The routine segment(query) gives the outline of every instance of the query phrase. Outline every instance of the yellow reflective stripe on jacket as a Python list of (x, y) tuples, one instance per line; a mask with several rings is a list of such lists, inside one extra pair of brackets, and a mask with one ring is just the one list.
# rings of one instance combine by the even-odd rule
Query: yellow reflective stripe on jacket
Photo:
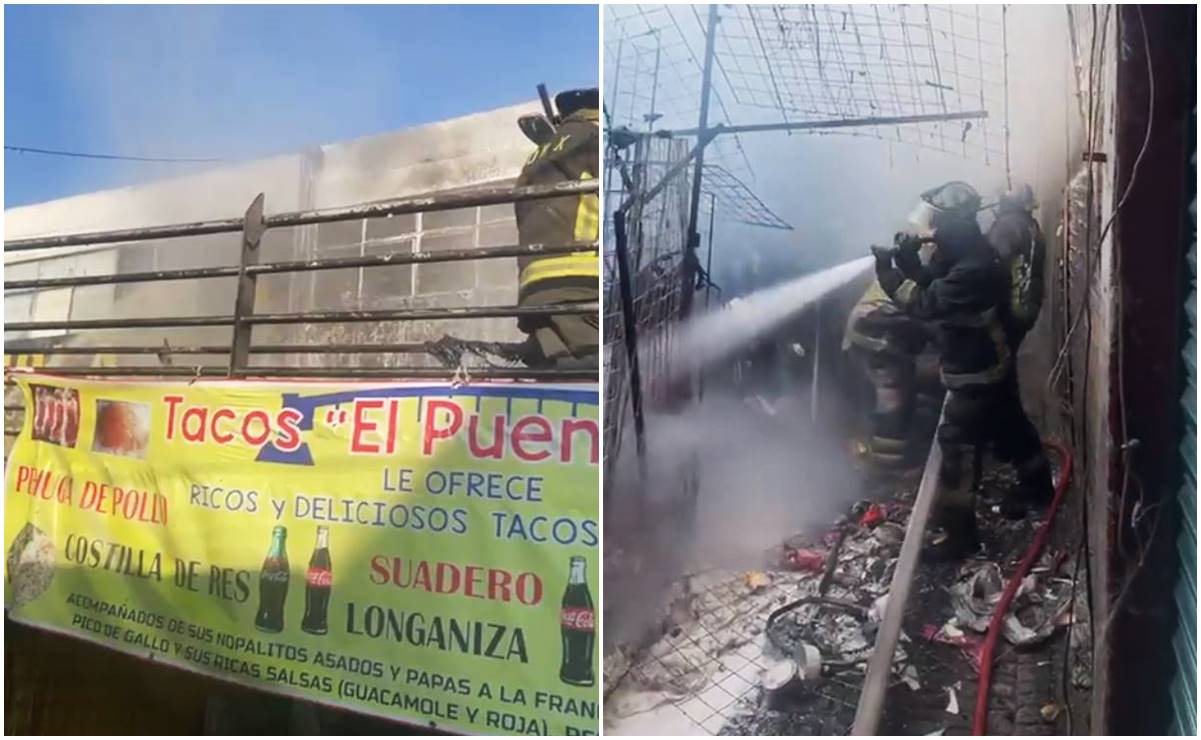
[(918, 287), (916, 282), (910, 279), (905, 279), (895, 292), (894, 297), (896, 303), (903, 308), (908, 308), (914, 299), (914, 294)]
[(854, 345), (873, 352), (885, 352), (888, 348), (888, 342), (883, 338), (870, 336), (858, 330), (858, 323), (866, 317), (881, 309), (892, 312), (900, 312), (897, 306), (880, 285), (878, 279), (873, 278), (865, 292), (850, 313), (844, 333), (841, 349), (846, 352)]
[(598, 279), (600, 274), (600, 264), (598, 256), (595, 252), (577, 252), (566, 255), (552, 256), (538, 259), (530, 263), (521, 271), (519, 282), (521, 288), (537, 282), (551, 279), (580, 277)]
[[(597, 241), (599, 237), (599, 194), (580, 194), (573, 230), (573, 240), (579, 242), (588, 242)], [(590, 173), (584, 172), (580, 177), (581, 182), (594, 179)]]

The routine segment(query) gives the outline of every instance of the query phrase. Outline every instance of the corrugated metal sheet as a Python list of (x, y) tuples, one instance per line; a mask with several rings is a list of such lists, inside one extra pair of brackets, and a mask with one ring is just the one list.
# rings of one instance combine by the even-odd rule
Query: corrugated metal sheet
[[(1174, 734), (1192, 736), (1197, 734), (1196, 670), (1197, 644), (1196, 626), (1197, 612), (1196, 602), (1197, 512), (1196, 480), (1197, 394), (1196, 235), (1196, 198), (1190, 207), (1192, 226), (1192, 239), (1187, 257), (1192, 288), (1185, 301), (1185, 343), (1182, 353), (1184, 364), (1184, 391), (1181, 399), (1183, 410), (1182, 439), (1180, 446), (1182, 476), (1177, 498), (1182, 525), (1177, 540), (1177, 551), (1180, 561), (1178, 580), (1174, 595), (1179, 617), (1173, 644), (1176, 660), (1176, 673), (1170, 687), (1174, 715), (1171, 730)], [(1195, 172), (1196, 158), (1194, 154), (1193, 163)]]

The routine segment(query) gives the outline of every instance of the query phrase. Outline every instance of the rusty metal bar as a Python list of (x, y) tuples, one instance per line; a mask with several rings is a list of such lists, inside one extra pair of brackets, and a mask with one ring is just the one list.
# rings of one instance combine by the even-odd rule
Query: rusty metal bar
[[(560, 245), (509, 245), (424, 252), (396, 252), (385, 254), (311, 260), (300, 260), (248, 265), (247, 274), (255, 275), (335, 269), (434, 263), (530, 256), (565, 254), (583, 251), (597, 251), (596, 242), (574, 242)], [(238, 265), (118, 274), (7, 281), (3, 283), (4, 291), (144, 282), (236, 277), (241, 273)]]
[(360, 267), (393, 266), (529, 256), (541, 256), (599, 250), (596, 242), (575, 242), (561, 245), (507, 245), (488, 247), (476, 247), (448, 250), (394, 253), (383, 255), (293, 261), (263, 264), (250, 269), (255, 274), (265, 274)]
[(3, 287), (5, 291), (100, 285), (173, 280), (186, 280), (229, 277), (236, 277), (239, 273), (239, 266), (222, 266), (218, 267), (184, 269), (160, 271), (134, 272), (123, 274), (94, 275), (39, 279), (4, 281)]
[[(334, 209), (287, 212), (266, 217), (264, 221), (268, 228), (286, 227), (415, 213), (504, 204), (597, 192), (600, 188), (596, 179), (552, 184), (517, 187), (507, 186), (488, 186), (447, 193), (397, 199)], [(4, 242), (4, 252), (12, 252), (215, 234), (240, 232), (243, 227), (243, 218), (181, 224), (18, 239)]]
[(256, 296), (257, 278), (254, 274), (247, 273), (249, 268), (258, 263), (260, 255), (259, 246), (262, 236), (266, 231), (263, 221), (264, 194), (260, 193), (251, 203), (245, 214), (240, 253), (240, 270), (235, 301), (232, 340), (229, 358), (229, 376), (236, 376), (241, 368), (248, 364), (250, 343), (253, 326), (247, 319), (254, 313)]
[(360, 310), (296, 313), (261, 314), (248, 317), (249, 322), (256, 324), (325, 323), (352, 323), (374, 321), (410, 321), (479, 318), (496, 318), (530, 316), (548, 316), (566, 314), (587, 314), (599, 312), (599, 303), (582, 303), (524, 306), (519, 305), (445, 308), (382, 310)]
[(230, 326), (233, 322), (233, 316), (204, 316), (169, 318), (117, 318), (86, 320), (40, 321), (24, 322), (6, 322), (3, 327), (6, 332), (51, 330), (117, 329), (126, 328), (221, 326)]
[[(300, 368), (280, 366), (251, 366), (240, 369), (242, 378), (362, 378), (402, 380), (412, 378), (451, 380), (457, 371), (452, 369), (429, 367), (350, 367)], [(169, 376), (184, 377), (228, 377), (228, 366), (188, 366), (105, 368), (41, 368), (42, 374), (66, 376), (123, 377)], [(523, 367), (504, 368), (483, 366), (465, 368), (472, 379), (499, 379), (598, 382), (599, 370), (594, 368), (564, 370), (554, 369), (534, 369)]]
[(287, 213), (266, 217), (265, 222), (269, 228), (296, 226), (366, 218), (372, 218), (500, 204), (510, 205), (523, 201), (595, 193), (599, 191), (599, 180), (574, 180), (552, 184), (517, 187), (507, 186), (492, 186), (439, 195), (413, 197), (333, 209)]
[(104, 354), (147, 355), (153, 354), (180, 355), (228, 354), (230, 349), (228, 345), (195, 346), (191, 345), (172, 346), (168, 345), (148, 345), (142, 346), (130, 345), (120, 346), (74, 346), (52, 347), (24, 350), (11, 350), (12, 354), (36, 353), (47, 355), (100, 355)]
[[(114, 346), (87, 346), (38, 349), (37, 352), (46, 355), (99, 355), (104, 354), (125, 355), (227, 355), (231, 348), (226, 345), (147, 345), (143, 346), (129, 345)], [(310, 345), (298, 344), (250, 345), (249, 354), (284, 354), (357, 353), (363, 354), (386, 353), (425, 353), (429, 349), (427, 343), (394, 343), (390, 344), (318, 344)]]
[(13, 252), (126, 242), (239, 232), (242, 228), (242, 218), (201, 222), (71, 234), (67, 235), (36, 237), (6, 241), (4, 245), (4, 252)]
[[(704, 170), (704, 146), (699, 145), (704, 137), (698, 136), (689, 204), (688, 224), (680, 270), (681, 287), (679, 316), (683, 320), (690, 316), (699, 261), (697, 254), (700, 244), (698, 220)], [(712, 3), (709, 7), (705, 55), (702, 76), (699, 118), (697, 129), (698, 133), (709, 134), (708, 118), (712, 84), (711, 80), (719, 18), (717, 5)]]
[[(575, 315), (599, 312), (599, 303), (581, 303), (522, 306), (516, 305), (448, 308), (310, 312), (249, 315), (243, 320), (252, 324), (353, 323), (373, 321), (418, 321), (452, 319), (493, 318), (571, 314)], [(6, 323), (4, 331), (75, 330), (89, 329), (168, 328), (206, 326), (233, 326), (235, 319), (229, 315), (218, 316), (138, 318), (20, 322)]]
[(309, 345), (252, 345), (249, 351), (253, 354), (306, 354), (335, 353), (368, 354), (384, 353), (395, 354), (419, 354), (428, 353), (430, 347), (425, 343), (394, 343), (392, 344), (331, 344)]
[[(725, 125), (716, 133), (725, 134), (736, 134), (778, 131), (818, 130), (857, 127), (874, 126), (981, 119), (988, 118), (988, 112), (983, 110), (950, 113), (887, 117), (875, 117), (802, 122), (788, 122), (761, 124)], [(714, 130), (710, 128), (695, 128), (694, 129), (662, 130), (648, 135), (671, 137), (696, 136), (701, 133)]]
[(633, 295), (633, 277), (629, 262), (625, 211), (618, 209), (613, 215), (616, 254), (618, 269), (618, 281), (623, 334), (629, 377), (629, 387), (635, 435), (637, 460), (639, 465), (640, 483), (645, 483), (648, 479), (646, 452), (646, 437), (638, 338)]

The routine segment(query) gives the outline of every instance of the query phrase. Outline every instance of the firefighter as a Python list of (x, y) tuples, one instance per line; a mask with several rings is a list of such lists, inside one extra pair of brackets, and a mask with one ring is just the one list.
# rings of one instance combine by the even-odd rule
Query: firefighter
[[(554, 100), (561, 118), (541, 136), (531, 135), (523, 123), (522, 128), (538, 147), (531, 153), (517, 181), (518, 186), (545, 185), (568, 181), (595, 179), (599, 170), (599, 94), (597, 88), (561, 92)], [(519, 258), (519, 306), (597, 302), (599, 297), (599, 259), (597, 251), (583, 251), (575, 253)], [(519, 318), (518, 326), (528, 337), (525, 347), (526, 363), (534, 367), (595, 367), (598, 361), (598, 314), (573, 314)], [(595, 192), (583, 195), (524, 201), (514, 205), (520, 244), (558, 245), (575, 242), (597, 242), (599, 234), (599, 198)]]
[[(907, 315), (896, 306), (882, 288), (878, 280), (873, 280), (851, 312), (845, 330), (842, 348), (865, 375), (872, 389), (872, 409), (869, 416), (869, 442), (865, 445), (870, 468), (876, 476), (900, 473), (925, 454), (923, 442), (928, 441), (936, 423), (942, 393), (937, 374), (937, 359), (931, 350), (932, 333), (925, 323)], [(920, 433), (922, 419), (926, 420), (927, 432)], [(927, 259), (931, 249), (925, 248)]]
[(1004, 312), (1014, 354), (1026, 334), (1030, 331), (1038, 317), (1042, 306), (1045, 245), (1043, 234), (1033, 212), (1037, 206), (1030, 185), (1024, 185), (1001, 196), (996, 207), (996, 218), (988, 233), (988, 241), (996, 251), (1009, 281), (1009, 293)]
[(992, 442), (998, 458), (1016, 465), (1020, 485), (1009, 495), (1019, 503), (1046, 503), (1051, 495), (1050, 468), (1037, 432), (1021, 405), (1009, 336), (1001, 312), (1008, 298), (1008, 281), (997, 255), (985, 239), (976, 220), (981, 198), (967, 183), (951, 182), (922, 194), (923, 209), (928, 215), (935, 249), (929, 266), (923, 266), (916, 253), (920, 239), (910, 239), (895, 248), (873, 247), (879, 284), (901, 309), (914, 318), (938, 322), (943, 382), (949, 394), (937, 436), (943, 454), (934, 524), (943, 531), (933, 544), (934, 554), (957, 559), (979, 548), (972, 481), (968, 468), (976, 446)]

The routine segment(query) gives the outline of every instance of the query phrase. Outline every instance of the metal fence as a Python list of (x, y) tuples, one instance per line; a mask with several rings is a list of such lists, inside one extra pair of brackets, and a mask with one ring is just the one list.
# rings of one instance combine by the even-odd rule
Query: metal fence
[[(262, 262), (260, 244), (268, 230), (505, 204), (597, 192), (595, 180), (543, 186), (487, 186), (332, 209), (264, 214), (264, 196), (258, 195), (242, 217), (202, 222), (11, 240), (5, 242), (5, 253), (34, 252), (51, 256), (58, 250), (95, 245), (135, 246), (149, 241), (221, 234), (240, 235), (239, 264), (181, 269), (124, 272), (4, 281), (5, 296), (18, 291), (44, 291), (85, 286), (226, 279), (237, 281), (232, 312), (206, 315), (113, 317), (5, 323), (5, 333), (69, 332), (74, 336), (109, 330), (223, 327), (232, 330), (229, 344), (158, 345), (146, 344), (105, 344), (94, 334), (85, 347), (75, 342), (7, 341), (7, 352), (37, 352), (47, 356), (124, 356), (159, 357), (158, 366), (129, 366), (53, 367), (55, 373), (80, 375), (266, 377), (447, 377), (456, 369), (467, 369), (473, 377), (484, 379), (597, 380), (597, 371), (536, 369), (485, 362), (463, 363), (464, 346), (472, 344), (470, 337), (458, 345), (436, 342), (381, 343), (374, 341), (332, 342), (319, 339), (295, 344), (270, 344), (252, 342), (254, 327), (473, 320), (600, 312), (596, 303), (535, 306), (503, 305), (409, 307), (380, 310), (311, 310), (296, 312), (255, 312), (259, 276), (499, 259), (598, 250), (596, 243), (515, 244), (419, 251), (412, 249), (349, 256)], [(252, 363), (254, 356), (327, 354), (432, 355), (446, 364), (447, 355), (457, 355), (459, 367), (419, 365), (301, 367)], [(194, 365), (173, 363), (180, 356), (221, 356), (222, 362)]]

